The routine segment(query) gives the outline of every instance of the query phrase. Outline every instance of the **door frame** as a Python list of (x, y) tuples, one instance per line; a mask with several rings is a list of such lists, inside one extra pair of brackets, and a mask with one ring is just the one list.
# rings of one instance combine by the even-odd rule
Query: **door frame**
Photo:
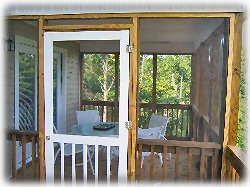
[[(45, 150), (46, 173), (48, 180), (53, 180), (54, 174), (54, 151), (53, 142), (69, 143), (74, 144), (79, 144), (79, 140), (83, 146), (90, 145), (119, 146), (119, 160), (118, 181), (127, 181), (127, 169), (128, 135), (128, 131), (125, 125), (128, 121), (129, 115), (128, 116), (129, 110), (128, 106), (129, 100), (129, 55), (126, 50), (129, 43), (129, 30), (122, 30), (120, 31), (92, 31), (70, 32), (48, 32), (44, 33), (44, 71), (45, 115), (45, 133), (46, 139), (45, 144), (46, 152)], [(119, 137), (108, 137), (86, 136), (60, 134), (54, 134), (53, 129), (53, 59), (53, 42), (58, 41), (74, 41), (77, 40), (120, 40), (120, 70), (121, 68), (123, 73), (120, 74), (120, 85), (124, 85), (120, 88), (119, 117)], [(73, 169), (72, 171), (72, 177), (73, 175)], [(72, 178), (73, 182), (75, 180)]]

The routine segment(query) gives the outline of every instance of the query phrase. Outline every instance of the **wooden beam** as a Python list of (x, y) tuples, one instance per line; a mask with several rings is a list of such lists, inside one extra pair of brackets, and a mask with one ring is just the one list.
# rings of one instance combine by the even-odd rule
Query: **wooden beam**
[(247, 163), (246, 165), (247, 158), (245, 153), (238, 148), (239, 147), (229, 145), (229, 146), (226, 147), (226, 157), (230, 162), (233, 167), (237, 172), (240, 176), (240, 177), (244, 177), (245, 174), (246, 176), (247, 168)]
[(50, 20), (52, 19), (56, 20), (61, 19), (97, 19), (118, 18), (201, 18), (215, 18), (228, 17), (232, 17), (234, 13), (222, 12), (141, 12), (139, 13), (93, 13), (73, 14), (65, 14), (45, 15), (19, 15), (9, 16), (5, 17), (8, 19), (17, 20), (32, 20), (41, 18), (46, 20)]
[(43, 30), (48, 31), (53, 31), (62, 30), (66, 31), (71, 30), (124, 30), (129, 29), (134, 25), (130, 24), (101, 24), (97, 25), (53, 25), (45, 26), (44, 25)]
[(130, 55), (130, 85), (129, 90), (130, 88), (129, 95), (129, 119), (132, 123), (132, 127), (129, 131), (130, 135), (129, 144), (131, 149), (129, 153), (129, 163), (128, 161), (129, 169), (129, 176), (131, 181), (134, 182), (136, 179), (135, 171), (136, 165), (135, 160), (136, 162), (136, 149), (137, 131), (138, 107), (139, 109), (138, 98), (138, 82), (139, 62), (140, 58), (139, 57), (140, 54), (139, 49), (139, 20), (136, 16), (133, 19), (133, 26), (130, 33), (130, 41), (133, 47), (133, 51)]
[(45, 103), (44, 92), (44, 31), (42, 30), (44, 25), (44, 21), (41, 17), (39, 20), (38, 26), (39, 30), (39, 39), (38, 44), (39, 42), (38, 49), (38, 97), (38, 121), (39, 141), (39, 154), (39, 177), (41, 181), (44, 181), (45, 179), (45, 131), (45, 106), (44, 101)]
[(230, 20), (228, 18), (224, 20), (224, 42), (223, 57), (223, 61), (221, 73), (220, 88), (219, 92), (220, 96), (219, 106), (218, 111), (219, 109), (219, 124), (218, 124), (220, 128), (219, 131), (219, 142), (222, 146), (223, 143), (224, 135), (225, 115), (226, 109), (226, 98), (225, 100), (227, 93), (227, 76), (228, 58), (228, 50), (229, 24), (230, 24), (229, 22)]
[(152, 93), (152, 99), (153, 109), (153, 113), (155, 112), (156, 102), (156, 86), (157, 70), (157, 55), (155, 54), (153, 54), (153, 63), (152, 61), (153, 65), (153, 76), (152, 74), (153, 78), (152, 76), (153, 80)]
[(164, 146), (179, 147), (196, 148), (212, 148), (221, 149), (221, 145), (218, 144), (213, 142), (205, 142), (187, 141), (169, 140), (162, 140), (144, 139), (138, 139), (137, 142), (137, 144), (149, 145), (149, 146), (153, 145), (157, 146), (156, 145)]
[(240, 81), (241, 56), (242, 42), (242, 27), (243, 17), (242, 13), (235, 13), (235, 17), (230, 18), (230, 23), (229, 46), (228, 68), (227, 85), (226, 109), (225, 117), (224, 138), (223, 146), (222, 165), (221, 178), (223, 182), (232, 176), (232, 168), (229, 162), (226, 158), (225, 151), (227, 145), (236, 145), (237, 138), (238, 122), (239, 99)]

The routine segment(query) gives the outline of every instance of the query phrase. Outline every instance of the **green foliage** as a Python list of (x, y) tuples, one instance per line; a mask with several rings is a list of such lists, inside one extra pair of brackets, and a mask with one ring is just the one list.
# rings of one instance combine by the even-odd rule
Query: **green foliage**
[[(176, 104), (183, 103), (188, 104), (190, 99), (191, 70), (191, 55), (158, 55), (157, 68), (156, 91), (156, 95), (157, 103), (167, 103)], [(151, 102), (152, 98), (153, 77), (153, 60), (152, 56), (147, 55), (143, 55), (141, 58), (139, 74), (140, 80), (139, 87), (140, 89), (139, 94), (140, 102), (146, 103)]]
[[(88, 54), (84, 56), (83, 78), (83, 89), (84, 96), (83, 94), (83, 99), (88, 100), (109, 100), (113, 101), (115, 97), (114, 81), (115, 71), (115, 60), (114, 55), (110, 54)], [(104, 98), (104, 92), (106, 92), (107, 90), (107, 98)]]
[(246, 109), (246, 101), (247, 103), (246, 96), (246, 85), (247, 87), (246, 80), (246, 59), (244, 51), (242, 54), (241, 71), (240, 90), (239, 109), (238, 127), (237, 142), (237, 148), (238, 146), (241, 150), (246, 151), (247, 137), (247, 127), (246, 114), (247, 116)]

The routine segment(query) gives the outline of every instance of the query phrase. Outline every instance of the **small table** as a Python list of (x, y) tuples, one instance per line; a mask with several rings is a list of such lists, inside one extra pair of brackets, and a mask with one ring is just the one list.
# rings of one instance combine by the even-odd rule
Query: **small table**
[[(76, 125), (72, 127), (72, 130), (70, 134), (86, 136), (103, 136), (101, 137), (110, 136), (118, 136), (119, 134), (119, 123), (117, 122), (96, 122), (92, 123), (83, 125)], [(96, 130), (92, 128), (95, 126), (100, 124), (114, 124), (115, 126), (115, 127), (108, 130)]]

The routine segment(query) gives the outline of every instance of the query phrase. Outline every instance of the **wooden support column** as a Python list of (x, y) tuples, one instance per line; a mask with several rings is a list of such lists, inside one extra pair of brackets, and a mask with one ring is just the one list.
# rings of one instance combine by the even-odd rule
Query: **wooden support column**
[(152, 112), (155, 113), (156, 103), (156, 86), (157, 70), (157, 54), (153, 54), (153, 79), (152, 94), (152, 106), (153, 108)]
[(232, 168), (229, 162), (226, 158), (225, 150), (227, 145), (236, 145), (238, 125), (238, 119), (239, 101), (240, 79), (241, 57), (241, 53), (242, 43), (241, 45), (242, 37), (242, 26), (243, 18), (242, 13), (235, 13), (235, 16), (230, 17), (230, 24), (229, 47), (228, 68), (227, 85), (226, 108), (225, 118), (224, 137), (223, 147), (222, 164), (221, 177), (222, 181), (226, 180), (231, 179), (232, 173)]
[(80, 111), (83, 110), (82, 104), (83, 96), (83, 80), (82, 82), (83, 76), (82, 77), (83, 73), (83, 68), (84, 58), (84, 54), (80, 52), (79, 59), (79, 109)]
[(114, 109), (114, 120), (117, 121), (118, 121), (119, 105), (119, 99), (118, 101), (119, 95), (119, 53), (115, 53), (115, 94)]
[(136, 167), (136, 152), (137, 130), (137, 121), (139, 105), (138, 96), (138, 85), (139, 63), (140, 58), (139, 45), (139, 18), (137, 17), (133, 17), (133, 26), (130, 33), (130, 44), (133, 45), (133, 50), (131, 54), (130, 55), (130, 77), (129, 98), (129, 119), (132, 123), (132, 127), (129, 131), (128, 154), (128, 170), (129, 178), (133, 183), (136, 179), (135, 171)]
[(38, 90), (38, 120), (39, 140), (39, 148), (38, 152), (39, 156), (39, 177), (41, 181), (45, 181), (45, 110), (44, 105), (45, 107), (44, 100), (45, 102), (44, 95), (44, 30), (43, 32), (44, 20), (40, 17), (38, 22), (39, 34), (39, 39), (38, 44), (39, 42), (38, 51), (38, 63)]

